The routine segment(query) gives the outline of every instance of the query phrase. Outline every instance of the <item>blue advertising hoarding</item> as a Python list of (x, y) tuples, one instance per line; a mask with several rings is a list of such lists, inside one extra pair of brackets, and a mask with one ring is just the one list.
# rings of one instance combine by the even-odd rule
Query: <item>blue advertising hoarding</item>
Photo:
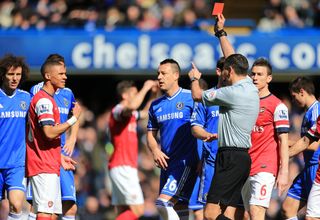
[[(156, 69), (160, 61), (169, 57), (176, 59), (180, 64), (182, 69), (190, 69), (190, 62), (195, 62), (199, 69), (206, 71), (214, 69), (216, 62), (221, 55), (218, 39), (204, 31), (182, 30), (161, 30), (146, 32), (128, 29), (126, 30), (102, 31), (88, 32), (77, 30), (20, 31), (10, 30), (0, 32), (0, 55), (8, 53), (25, 56), (27, 61), (33, 69), (39, 69), (44, 59), (51, 53), (59, 53), (63, 55), (69, 68), (85, 73), (100, 73), (107, 74), (113, 71), (121, 73), (145, 73), (152, 69)], [(306, 73), (318, 74), (320, 65), (320, 30), (300, 29), (302, 30), (284, 30), (271, 33), (262, 33), (254, 31), (249, 36), (228, 36), (238, 53), (244, 54), (251, 64), (257, 57), (267, 57), (274, 67), (275, 72)]]

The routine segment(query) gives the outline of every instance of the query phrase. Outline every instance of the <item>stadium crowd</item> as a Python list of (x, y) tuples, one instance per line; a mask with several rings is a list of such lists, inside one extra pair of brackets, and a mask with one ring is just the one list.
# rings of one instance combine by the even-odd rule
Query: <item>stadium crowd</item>
[[(91, 1), (77, 0), (5, 0), (0, 2), (0, 27), (3, 29), (20, 29), (25, 30), (32, 29), (36, 29), (40, 30), (48, 28), (77, 28), (91, 31), (98, 29), (112, 30), (116, 28), (126, 27), (137, 28), (143, 30), (152, 30), (162, 28), (176, 28), (180, 27), (187, 28), (198, 28), (197, 20), (210, 18), (212, 6), (210, 1), (204, 0), (138, 0), (132, 1), (110, 0)], [(262, 14), (264, 14), (258, 25), (263, 30), (272, 30), (282, 27), (319, 27), (320, 9), (320, 0), (268, 0)]]

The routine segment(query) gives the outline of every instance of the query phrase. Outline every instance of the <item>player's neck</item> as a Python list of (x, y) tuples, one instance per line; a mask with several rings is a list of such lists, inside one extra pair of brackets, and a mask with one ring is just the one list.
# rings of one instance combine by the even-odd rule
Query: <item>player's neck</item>
[(167, 96), (171, 97), (172, 96), (177, 92), (178, 92), (179, 88), (180, 89), (179, 85), (174, 85), (173, 87), (169, 89), (166, 93)]
[(56, 90), (49, 82), (48, 82), (44, 83), (44, 84), (42, 88), (45, 92), (52, 96), (54, 96), (54, 94)]
[(3, 85), (1, 88), (5, 93), (5, 94), (9, 96), (13, 95), (16, 90), (16, 89), (5, 88)]
[(317, 100), (316, 99), (314, 95), (309, 95), (311, 96), (306, 97), (306, 103), (305, 101), (306, 105), (306, 109), (308, 109), (311, 105), (312, 107), (313, 103)]
[(262, 98), (267, 96), (271, 93), (270, 92), (268, 88), (268, 86), (265, 87), (259, 90), (259, 97)]

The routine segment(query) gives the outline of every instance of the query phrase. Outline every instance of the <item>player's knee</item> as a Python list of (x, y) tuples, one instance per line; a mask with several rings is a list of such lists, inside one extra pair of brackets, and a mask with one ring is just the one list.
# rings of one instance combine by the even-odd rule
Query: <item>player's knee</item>
[(10, 212), (19, 213), (22, 211), (23, 204), (23, 200), (15, 198), (12, 199), (11, 198), (9, 202), (10, 206)]
[(63, 211), (63, 215), (68, 216), (75, 216), (77, 212), (77, 206), (74, 201), (63, 201), (62, 203)]
[(212, 210), (206, 209), (205, 208), (203, 215), (204, 215), (204, 219), (207, 220), (215, 220), (216, 219), (216, 215), (212, 214), (214, 213), (210, 211)]
[(135, 206), (130, 206), (130, 208), (134, 214), (138, 217), (139, 217), (143, 216), (144, 212), (144, 206), (142, 205), (133, 205)]
[(163, 220), (179, 220), (179, 217), (175, 210), (173, 208), (174, 204), (171, 202), (167, 200), (158, 198), (156, 201), (156, 205), (157, 209)]
[(267, 209), (261, 206), (253, 205), (254, 206), (250, 206), (250, 213), (251, 219), (263, 219), (265, 215), (266, 210)]
[(288, 204), (284, 202), (282, 205), (281, 210), (281, 214), (283, 218), (283, 219), (287, 219), (290, 218), (290, 206), (288, 206)]

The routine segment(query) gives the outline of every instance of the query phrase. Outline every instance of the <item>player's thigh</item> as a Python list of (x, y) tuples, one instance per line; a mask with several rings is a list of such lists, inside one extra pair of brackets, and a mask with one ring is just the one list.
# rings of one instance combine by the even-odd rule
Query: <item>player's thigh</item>
[(160, 194), (163, 194), (173, 198), (175, 198), (186, 201), (189, 201), (193, 191), (194, 185), (197, 179), (196, 166), (192, 166), (176, 165), (178, 166), (171, 165), (167, 170), (163, 170), (161, 171), (160, 182)]
[(62, 214), (61, 192), (60, 187), (60, 179), (58, 175), (56, 174), (52, 174), (42, 173), (44, 174), (39, 174), (30, 178), (32, 188), (33, 192), (33, 208), (35, 213), (42, 212), (40, 213), (58, 214)]
[(115, 167), (111, 169), (109, 173), (112, 184), (112, 204), (115, 205), (139, 205), (144, 203), (143, 195), (142, 192), (141, 187), (139, 183), (138, 172), (136, 168), (133, 168), (129, 166), (118, 166), (120, 167)]
[[(254, 208), (254, 206), (258, 206), (266, 208), (265, 209), (269, 207), (270, 202), (275, 182), (275, 178), (273, 174), (265, 172), (260, 172), (248, 178), (242, 190), (243, 194), (242, 195), (244, 203), (246, 210), (248, 210), (251, 212), (248, 208), (250, 206)], [(260, 208), (257, 208), (257, 211), (261, 211)]]
[(308, 198), (307, 207), (306, 216), (310, 218), (310, 217), (315, 218), (320, 218), (320, 184), (315, 182), (314, 183), (311, 190)]
[(25, 167), (23, 166), (19, 167), (17, 167), (6, 169), (5, 176), (5, 186), (7, 191), (16, 190), (18, 190), (24, 192), (26, 191), (26, 184), (25, 171)]

